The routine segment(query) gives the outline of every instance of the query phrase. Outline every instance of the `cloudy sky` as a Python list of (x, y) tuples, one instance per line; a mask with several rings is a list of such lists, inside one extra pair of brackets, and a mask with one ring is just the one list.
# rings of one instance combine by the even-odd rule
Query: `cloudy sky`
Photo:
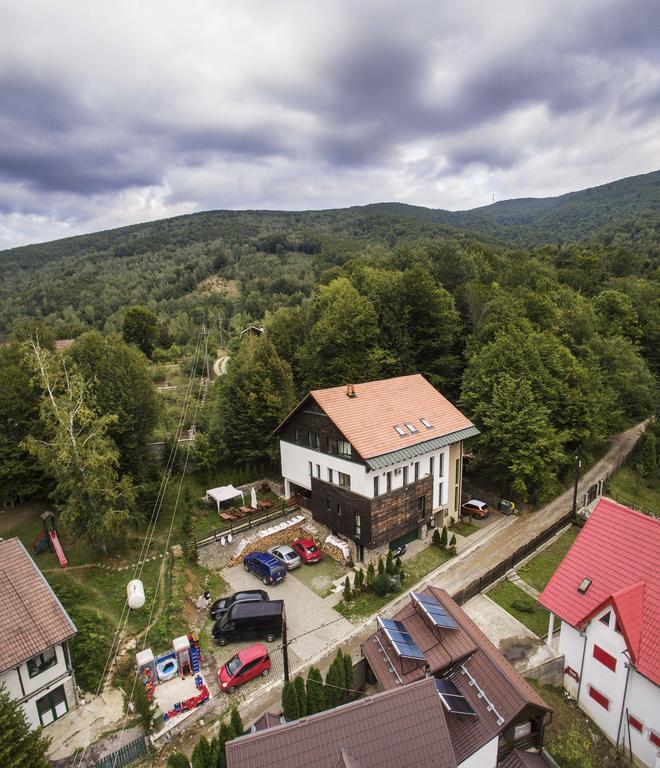
[(409, 0), (402, 2), (255, 0), (115, 0), (111, 3), (61, 0), (0, 0), (0, 248), (201, 210), (224, 208), (324, 209), (387, 200), (453, 209), (469, 208), (512, 197), (553, 195), (660, 168), (660, 2), (654, 0)]

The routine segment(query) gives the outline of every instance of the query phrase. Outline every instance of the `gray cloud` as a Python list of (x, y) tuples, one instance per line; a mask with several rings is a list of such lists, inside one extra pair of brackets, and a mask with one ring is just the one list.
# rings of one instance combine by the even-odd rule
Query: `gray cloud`
[(62, 235), (207, 208), (307, 208), (349, 205), (389, 199), (454, 209), (484, 204), (494, 191), (500, 197), (553, 194), (655, 169), (660, 131), (660, 55), (655, 34), (660, 25), (660, 5), (654, 0), (594, 0), (577, 4), (564, 0), (532, 4), (519, 0), (496, 4), (472, 0), (461, 3), (415, 0), (410, 4), (340, 0), (320, 12), (297, 0), (278, 3), (248, 1), (238, 7), (201, 0), (187, 9), (148, 2), (137, 7), (122, 0), (99, 16), (69, 0), (55, 8), (45, 0), (30, 0), (28, 7), (9, 5), (0, 39), (0, 246)]

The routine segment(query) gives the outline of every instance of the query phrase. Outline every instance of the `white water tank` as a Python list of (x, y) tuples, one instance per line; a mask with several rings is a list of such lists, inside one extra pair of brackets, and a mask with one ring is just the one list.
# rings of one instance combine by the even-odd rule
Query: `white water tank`
[(134, 579), (129, 582), (127, 586), (127, 601), (130, 609), (138, 609), (144, 606), (145, 602), (145, 595), (143, 583), (139, 579)]

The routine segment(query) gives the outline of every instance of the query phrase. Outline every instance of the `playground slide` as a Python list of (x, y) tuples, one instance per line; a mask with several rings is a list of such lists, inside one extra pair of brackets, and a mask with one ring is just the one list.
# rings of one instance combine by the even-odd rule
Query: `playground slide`
[(61, 567), (67, 567), (68, 562), (58, 538), (56, 531), (51, 530), (48, 533), (55, 553), (60, 563)]

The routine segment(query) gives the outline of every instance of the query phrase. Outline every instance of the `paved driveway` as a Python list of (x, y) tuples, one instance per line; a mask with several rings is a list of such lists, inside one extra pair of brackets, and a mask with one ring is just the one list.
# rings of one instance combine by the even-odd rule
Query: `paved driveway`
[[(323, 599), (296, 578), (289, 574), (283, 582), (274, 586), (265, 586), (252, 574), (245, 571), (241, 564), (224, 570), (222, 575), (229, 585), (231, 592), (249, 589), (265, 589), (272, 599), (283, 599), (285, 603), (291, 672), (321, 652), (339, 644), (355, 628), (348, 620), (340, 616), (332, 607), (332, 599)], [(222, 649), (216, 656), (228, 657), (238, 649), (252, 643), (236, 643)], [(272, 644), (273, 648), (278, 648), (282, 645), (279, 640)], [(314, 569), (314, 565), (302, 565), (301, 568)]]

